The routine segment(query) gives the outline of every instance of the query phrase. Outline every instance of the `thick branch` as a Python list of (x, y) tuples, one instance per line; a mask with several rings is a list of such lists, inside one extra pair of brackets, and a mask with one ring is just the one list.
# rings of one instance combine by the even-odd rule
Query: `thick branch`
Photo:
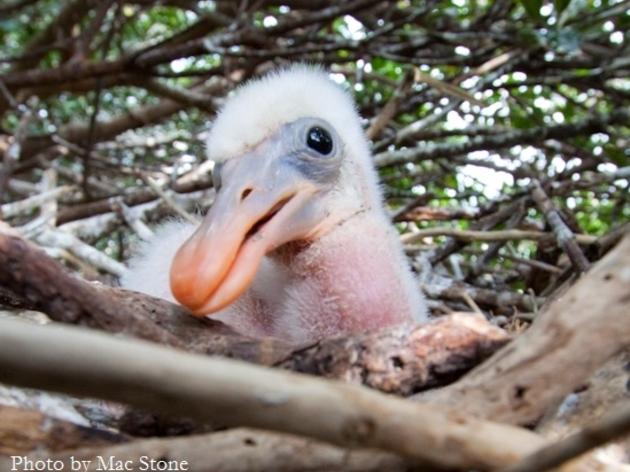
[(35, 326), (12, 320), (0, 320), (0, 381), (25, 387), (45, 389), (127, 403), (142, 407), (230, 426), (246, 426), (306, 436), (344, 447), (377, 448), (393, 452), (413, 460), (460, 468), (489, 468), (509, 465), (543, 445), (545, 440), (526, 430), (474, 419), (452, 412), (441, 412), (433, 406), (413, 403), (359, 387), (251, 365), (236, 361), (192, 355), (141, 341), (122, 339), (73, 327)]
[[(57, 321), (88, 326), (116, 333), (123, 333), (173, 346), (183, 346), (186, 338), (182, 333), (172, 334), (177, 328), (183, 331), (203, 327), (213, 326), (219, 333), (229, 331), (219, 323), (194, 319), (182, 308), (157, 299), (134, 300), (132, 291), (127, 299), (108, 296), (107, 289), (86, 282), (70, 275), (55, 261), (51, 259), (31, 244), (17, 237), (0, 232), (0, 265), (5, 269), (0, 272), (0, 284), (25, 298), (31, 303)], [(172, 319), (177, 315), (184, 320), (176, 329)], [(147, 313), (157, 313), (161, 314), (161, 319), (157, 316), (153, 319), (147, 317)], [(143, 305), (144, 309), (138, 310), (137, 305)]]
[(630, 343), (630, 319), (627, 315), (630, 311), (630, 236), (626, 237), (558, 300), (536, 318), (530, 329), (497, 353), (488, 361), (455, 384), (422, 397), (458, 405), (471, 413), (495, 420), (515, 424), (530, 424), (539, 419), (543, 412), (574, 390), (611, 356)]

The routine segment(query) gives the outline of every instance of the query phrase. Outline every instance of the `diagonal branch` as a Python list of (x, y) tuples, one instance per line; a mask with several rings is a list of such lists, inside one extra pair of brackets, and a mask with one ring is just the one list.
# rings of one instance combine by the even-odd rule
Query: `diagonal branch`
[[(0, 320), (0, 381), (25, 387), (53, 390), (81, 396), (91, 396), (113, 401), (126, 402), (142, 407), (230, 426), (243, 426), (301, 435), (344, 447), (383, 449), (416, 461), (454, 468), (490, 468), (507, 466), (545, 444), (543, 439), (527, 430), (476, 419), (454, 412), (440, 411), (433, 406), (413, 403), (359, 387), (251, 365), (237, 361), (193, 355), (139, 341), (122, 339), (73, 327), (35, 326), (12, 320)], [(576, 465), (572, 470), (588, 470)], [(431, 447), (418, 447), (420, 443)]]
[(630, 343), (630, 272), (630, 235), (626, 234), (625, 238), (560, 298), (550, 305), (547, 310), (539, 314), (530, 328), (489, 360), (456, 383), (422, 397), (428, 399), (461, 406), (467, 411), (493, 420), (516, 424), (533, 424), (551, 406), (556, 404), (585, 381), (603, 363)]

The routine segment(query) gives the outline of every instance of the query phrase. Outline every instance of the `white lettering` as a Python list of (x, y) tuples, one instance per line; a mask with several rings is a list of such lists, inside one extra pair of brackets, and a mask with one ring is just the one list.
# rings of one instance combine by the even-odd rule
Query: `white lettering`
[(22, 464), (26, 458), (23, 456), (11, 456), (12, 464), (12, 465), (11, 471), (18, 471), (17, 466)]
[(81, 460), (77, 459), (73, 456), (70, 456), (70, 461), (71, 470), (74, 471), (78, 472), (82, 471), (87, 472), (90, 464), (93, 461), (89, 460)]
[(61, 460), (47, 459), (32, 460), (25, 456), (11, 456), (12, 462), (12, 471), (21, 471), (30, 472), (35, 471), (40, 472), (59, 471), (63, 470), (64, 466), (63, 462)]
[(111, 456), (106, 459), (101, 456), (97, 456), (97, 466), (96, 470), (99, 471), (115, 472), (124, 471), (133, 471), (133, 460), (127, 460), (125, 461), (117, 459), (115, 456)]
[(161, 459), (157, 460), (146, 456), (141, 456), (139, 460), (140, 463), (139, 470), (145, 472), (145, 471), (158, 472), (184, 472), (190, 470), (189, 464), (187, 460), (178, 461), (176, 460), (167, 460)]

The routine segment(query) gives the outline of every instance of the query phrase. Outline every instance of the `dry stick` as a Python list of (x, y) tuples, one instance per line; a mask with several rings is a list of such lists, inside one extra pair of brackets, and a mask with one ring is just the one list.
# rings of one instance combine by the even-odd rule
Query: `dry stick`
[(533, 259), (529, 259), (512, 254), (501, 253), (498, 257), (514, 261), (515, 262), (526, 265), (545, 271), (557, 274), (563, 272), (560, 268), (551, 264), (540, 261)]
[(405, 220), (408, 213), (418, 206), (426, 205), (435, 195), (432, 193), (426, 193), (421, 195), (420, 195), (392, 213), (391, 216), (392, 221), (396, 222), (400, 222)]
[(477, 99), (467, 91), (456, 85), (436, 78), (428, 74), (422, 72), (417, 68), (415, 68), (414, 73), (415, 82), (423, 82), (436, 89), (442, 94), (446, 96), (450, 96), (460, 100), (468, 101), (471, 104), (479, 107), (483, 109), (487, 106), (485, 102)]
[(108, 256), (103, 252), (90, 245), (85, 243), (78, 238), (71, 234), (60, 230), (44, 229), (34, 237), (36, 241), (44, 246), (64, 249), (96, 268), (121, 277), (128, 273), (127, 267), (122, 263)]
[(476, 304), (491, 307), (499, 312), (508, 312), (512, 313), (514, 307), (527, 312), (535, 311), (536, 307), (544, 302), (544, 298), (516, 292), (486, 289), (459, 282), (454, 282), (450, 285), (440, 284), (423, 284), (422, 288), (427, 296), (432, 299), (447, 300), (451, 300), (456, 301), (462, 299), (462, 293), (466, 293)]
[[(546, 232), (527, 230), (504, 230), (488, 231), (460, 230), (455, 228), (445, 227), (437, 227), (419, 230), (415, 232), (405, 234), (400, 238), (404, 244), (416, 242), (428, 237), (447, 236), (466, 241), (482, 241), (486, 242), (493, 241), (502, 241), (527, 239), (536, 241), (553, 238), (554, 234)], [(586, 245), (594, 243), (598, 237), (584, 234), (578, 234), (574, 237), (578, 244)]]
[[(491, 243), (488, 248), (476, 260), (467, 275), (466, 280), (470, 282), (480, 275), (489, 261), (497, 255), (502, 247), (506, 244), (506, 241), (497, 241)], [(521, 200), (521, 204), (510, 218), (505, 222), (506, 229), (511, 230), (517, 227), (523, 219), (526, 213), (526, 208), (525, 201)]]
[[(395, 453), (412, 460), (446, 467), (487, 469), (507, 466), (544, 445), (546, 440), (527, 430), (477, 419), (451, 411), (440, 411), (433, 405), (423, 405), (376, 392), (366, 388), (252, 365), (239, 361), (195, 355), (137, 340), (129, 340), (70, 326), (35, 326), (21, 321), (0, 319), (0, 381), (23, 387), (41, 389), (126, 403), (148, 409), (236, 427), (243, 426), (301, 435), (347, 448), (377, 448)], [(587, 470), (579, 465), (570, 470)]]
[[(492, 229), (509, 218), (522, 205), (521, 198), (509, 202), (508, 205), (496, 207), (500, 202), (496, 200), (488, 204), (484, 212), (489, 211), (493, 208), (497, 208), (493, 212), (488, 214), (471, 224), (471, 230), (487, 231)], [(428, 258), (433, 266), (441, 262), (455, 252), (462, 249), (467, 243), (458, 238), (449, 238), (444, 245), (433, 250), (429, 254)]]
[[(163, 99), (153, 105), (145, 105), (132, 109), (109, 120), (97, 123), (93, 131), (93, 139), (95, 143), (105, 141), (129, 130), (157, 123), (185, 108), (181, 103), (168, 99)], [(83, 123), (74, 123), (62, 126), (56, 134), (30, 137), (24, 140), (20, 157), (21, 162), (54, 145), (54, 136), (59, 136), (65, 140), (80, 146), (84, 146), (90, 133), (90, 127)], [(222, 79), (209, 80), (206, 84), (190, 89), (196, 93), (214, 95), (219, 93), (224, 89), (225, 83)]]
[(564, 294), (537, 317), (529, 329), (483, 364), (459, 381), (442, 389), (426, 393), (420, 398), (456, 405), (468, 412), (493, 420), (514, 424), (530, 424), (539, 419), (544, 412), (582, 384), (589, 376), (609, 358), (630, 344), (630, 264), (630, 235), (626, 237)]
[(590, 264), (579, 246), (575, 235), (566, 224), (542, 187), (539, 181), (534, 180), (531, 196), (551, 227), (558, 244), (568, 256), (575, 269), (578, 273), (586, 272), (589, 268)]
[(148, 241), (154, 236), (154, 232), (146, 225), (142, 219), (142, 215), (134, 215), (130, 208), (121, 200), (115, 203), (116, 212), (125, 222), (129, 227), (133, 229), (138, 236), (144, 241)]
[(178, 205), (167, 191), (163, 189), (163, 185), (167, 182), (160, 183), (156, 181), (149, 176), (142, 178), (156, 194), (171, 208), (180, 216), (185, 219), (189, 222), (195, 224), (199, 224), (200, 220), (186, 211)]
[(466, 219), (471, 220), (479, 217), (479, 212), (477, 211), (460, 208), (440, 208), (424, 206), (418, 206), (409, 210), (396, 220), (394, 221), (436, 221), (453, 220)]
[[(119, 201), (123, 202), (126, 206), (134, 206), (150, 202), (160, 197), (151, 188), (138, 188), (127, 192), (123, 195), (116, 195), (89, 203), (76, 205), (68, 208), (60, 212), (58, 220), (58, 225), (81, 219), (114, 211)], [(171, 185), (170, 189), (177, 193), (190, 193), (201, 190), (206, 190), (212, 187), (212, 178), (208, 175), (197, 174), (196, 178), (189, 179), (188, 176), (183, 176), (178, 179)]]
[(392, 96), (379, 113), (379, 114), (374, 117), (365, 133), (369, 140), (374, 140), (397, 114), (399, 105), (408, 92), (412, 84), (412, 76), (409, 72), (403, 76), (394, 92)]
[(507, 468), (504, 472), (543, 472), (567, 462), (576, 457), (590, 450), (622, 436), (630, 432), (630, 407), (626, 406), (610, 413), (577, 433), (569, 436), (534, 453), (515, 465)]
[(19, 215), (25, 215), (31, 212), (32, 210), (41, 206), (48, 202), (73, 191), (77, 188), (73, 186), (63, 185), (31, 196), (24, 199), (0, 205), (0, 217), (4, 219), (10, 218)]

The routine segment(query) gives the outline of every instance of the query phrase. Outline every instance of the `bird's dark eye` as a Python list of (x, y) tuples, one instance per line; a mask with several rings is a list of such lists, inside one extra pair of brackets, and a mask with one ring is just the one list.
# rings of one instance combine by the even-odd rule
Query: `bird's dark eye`
[(321, 127), (316, 126), (309, 129), (307, 135), (307, 145), (312, 149), (323, 155), (329, 155), (333, 148), (333, 141), (331, 136), (329, 132)]

